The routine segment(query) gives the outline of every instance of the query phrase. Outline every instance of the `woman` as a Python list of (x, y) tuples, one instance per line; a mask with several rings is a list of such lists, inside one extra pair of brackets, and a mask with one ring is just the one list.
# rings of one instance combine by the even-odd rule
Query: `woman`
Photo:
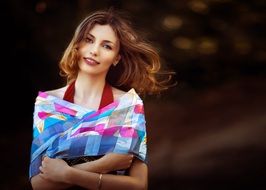
[(115, 10), (94, 12), (83, 20), (77, 28), (73, 37), (60, 62), (61, 74), (66, 77), (68, 82), (65, 87), (45, 92), (39, 92), (35, 103), (33, 137), (30, 171), (31, 182), (33, 189), (66, 189), (72, 187), (82, 187), (88, 189), (147, 189), (148, 172), (146, 150), (146, 133), (145, 120), (142, 101), (137, 94), (154, 93), (166, 89), (165, 81), (161, 82), (155, 77), (160, 67), (159, 55), (154, 48), (138, 36), (133, 30), (129, 22), (120, 16)]

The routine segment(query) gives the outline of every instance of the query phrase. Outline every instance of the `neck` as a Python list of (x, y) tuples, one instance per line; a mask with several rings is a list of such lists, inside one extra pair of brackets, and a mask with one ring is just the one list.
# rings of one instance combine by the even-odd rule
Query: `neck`
[(98, 97), (98, 98), (101, 97), (102, 93), (105, 83), (105, 76), (93, 76), (81, 73), (79, 73), (75, 83), (75, 96), (74, 94), (75, 99), (77, 99), (82, 102), (88, 102), (88, 100), (93, 100)]

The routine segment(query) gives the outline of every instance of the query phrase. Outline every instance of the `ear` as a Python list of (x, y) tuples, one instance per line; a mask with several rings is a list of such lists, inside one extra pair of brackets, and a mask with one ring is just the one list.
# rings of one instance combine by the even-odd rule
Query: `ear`
[(120, 61), (121, 57), (121, 55), (119, 53), (116, 58), (114, 64), (115, 62), (115, 65)]

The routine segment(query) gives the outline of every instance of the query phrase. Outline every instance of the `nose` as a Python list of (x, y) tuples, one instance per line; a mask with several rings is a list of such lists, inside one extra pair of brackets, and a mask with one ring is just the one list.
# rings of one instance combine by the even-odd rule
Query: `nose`
[(94, 56), (97, 56), (97, 53), (94, 51), (90, 51), (90, 54)]
[(90, 54), (93, 56), (97, 56), (98, 54), (98, 46), (97, 45), (93, 45), (90, 50)]

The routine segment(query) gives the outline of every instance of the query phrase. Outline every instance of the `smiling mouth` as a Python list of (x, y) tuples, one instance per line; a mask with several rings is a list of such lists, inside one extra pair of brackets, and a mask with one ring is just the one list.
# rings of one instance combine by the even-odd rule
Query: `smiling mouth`
[(84, 57), (85, 62), (89, 65), (96, 65), (101, 64), (95, 60), (91, 58)]

